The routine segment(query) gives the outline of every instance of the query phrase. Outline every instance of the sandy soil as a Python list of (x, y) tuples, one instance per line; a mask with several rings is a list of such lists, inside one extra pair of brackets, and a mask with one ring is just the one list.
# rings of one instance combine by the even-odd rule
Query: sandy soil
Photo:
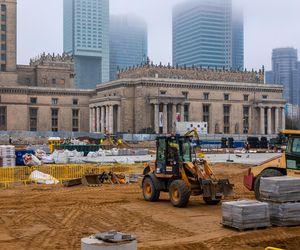
[[(115, 229), (137, 235), (139, 249), (257, 249), (262, 249), (267, 246), (271, 246), (289, 249), (299, 249), (300, 243), (300, 227), (292, 227), (288, 228), (274, 227), (269, 229), (253, 230), (241, 232), (220, 226), (221, 218), (221, 206), (206, 206), (199, 197), (192, 197), (187, 208), (181, 209), (172, 207), (166, 194), (162, 195), (160, 201), (155, 203), (149, 203), (143, 200), (140, 187), (136, 184), (122, 186), (118, 185), (113, 186), (107, 185), (96, 188), (89, 188), (80, 186), (71, 188), (66, 188), (58, 186), (20, 186), (6, 190), (0, 189), (0, 249), (80, 249), (80, 239), (100, 231)], [(218, 177), (227, 177), (235, 184), (236, 198), (254, 198), (253, 194), (247, 191), (242, 184), (242, 176), (247, 167), (236, 165), (227, 166), (217, 165), (213, 167)]]

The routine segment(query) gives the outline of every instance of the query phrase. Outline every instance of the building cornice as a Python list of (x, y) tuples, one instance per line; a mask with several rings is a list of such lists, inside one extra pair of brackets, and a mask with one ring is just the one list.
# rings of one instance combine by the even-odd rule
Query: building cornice
[(252, 83), (246, 83), (224, 82), (218, 82), (194, 80), (163, 79), (159, 78), (158, 79), (150, 78), (140, 78), (138, 79), (122, 79), (118, 80), (97, 85), (96, 91), (103, 91), (117, 88), (122, 87), (136, 87), (141, 86), (154, 87), (175, 88), (198, 89), (214, 90), (233, 91), (238, 91), (261, 92), (268, 92), (283, 93), (283, 85), (272, 85)]
[(57, 95), (76, 96), (91, 96), (95, 94), (95, 90), (89, 89), (74, 89), (54, 88), (39, 87), (9, 86), (0, 86), (0, 93), (3, 94), (9, 93), (10, 94), (16, 94), (37, 95), (44, 95), (42, 94), (49, 95)]

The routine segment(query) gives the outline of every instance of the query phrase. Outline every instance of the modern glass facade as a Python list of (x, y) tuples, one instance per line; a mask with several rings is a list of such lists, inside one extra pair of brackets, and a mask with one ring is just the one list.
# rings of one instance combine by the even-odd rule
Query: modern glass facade
[(74, 56), (75, 66), (75, 80), (77, 88), (94, 88), (96, 84), (109, 81), (109, 0), (64, 0), (64, 52)]
[(137, 17), (129, 16), (111, 16), (110, 21), (110, 80), (115, 80), (117, 77), (117, 73), (118, 69), (123, 69), (127, 67), (135, 65), (140, 64), (146, 61), (147, 55), (147, 25), (144, 20)]
[(244, 51), (243, 26), (242, 11), (236, 18), (232, 18), (233, 12), (231, 0), (189, 0), (178, 5), (173, 8), (173, 65), (181, 65), (201, 67), (224, 68), (228, 69), (235, 68), (243, 68)]
[(273, 50), (272, 55), (272, 71), (266, 72), (266, 83), (271, 84), (282, 84), (284, 87), (284, 99), (289, 103), (297, 105), (300, 105), (300, 81), (299, 74), (300, 70), (297, 53), (297, 50), (293, 48), (278, 48)]

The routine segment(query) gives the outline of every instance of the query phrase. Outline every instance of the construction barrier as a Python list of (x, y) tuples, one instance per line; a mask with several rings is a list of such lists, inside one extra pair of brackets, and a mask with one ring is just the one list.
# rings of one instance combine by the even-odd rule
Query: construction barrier
[(46, 165), (30, 167), (27, 166), (15, 167), (0, 168), (0, 186), (9, 187), (13, 184), (22, 183), (25, 185), (32, 182), (29, 178), (32, 172), (36, 170), (46, 174), (50, 175), (61, 183), (66, 180), (80, 178), (86, 173), (100, 173), (105, 171), (109, 171), (125, 173), (134, 173), (141, 172), (143, 168), (142, 168), (141, 164), (129, 165), (117, 165), (119, 164), (111, 165), (106, 165), (84, 164), (76, 164), (72, 165)]

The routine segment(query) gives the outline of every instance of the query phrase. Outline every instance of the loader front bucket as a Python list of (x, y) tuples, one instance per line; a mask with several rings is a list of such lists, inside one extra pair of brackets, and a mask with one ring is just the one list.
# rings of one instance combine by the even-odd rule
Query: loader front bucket
[(83, 185), (91, 187), (100, 186), (101, 184), (99, 177), (99, 174), (85, 174), (82, 178), (82, 183)]
[(233, 196), (234, 194), (233, 190), (234, 184), (230, 184), (229, 180), (227, 179), (222, 179), (218, 181), (218, 183), (220, 187), (220, 189), (223, 194), (223, 196), (227, 197), (229, 196)]

